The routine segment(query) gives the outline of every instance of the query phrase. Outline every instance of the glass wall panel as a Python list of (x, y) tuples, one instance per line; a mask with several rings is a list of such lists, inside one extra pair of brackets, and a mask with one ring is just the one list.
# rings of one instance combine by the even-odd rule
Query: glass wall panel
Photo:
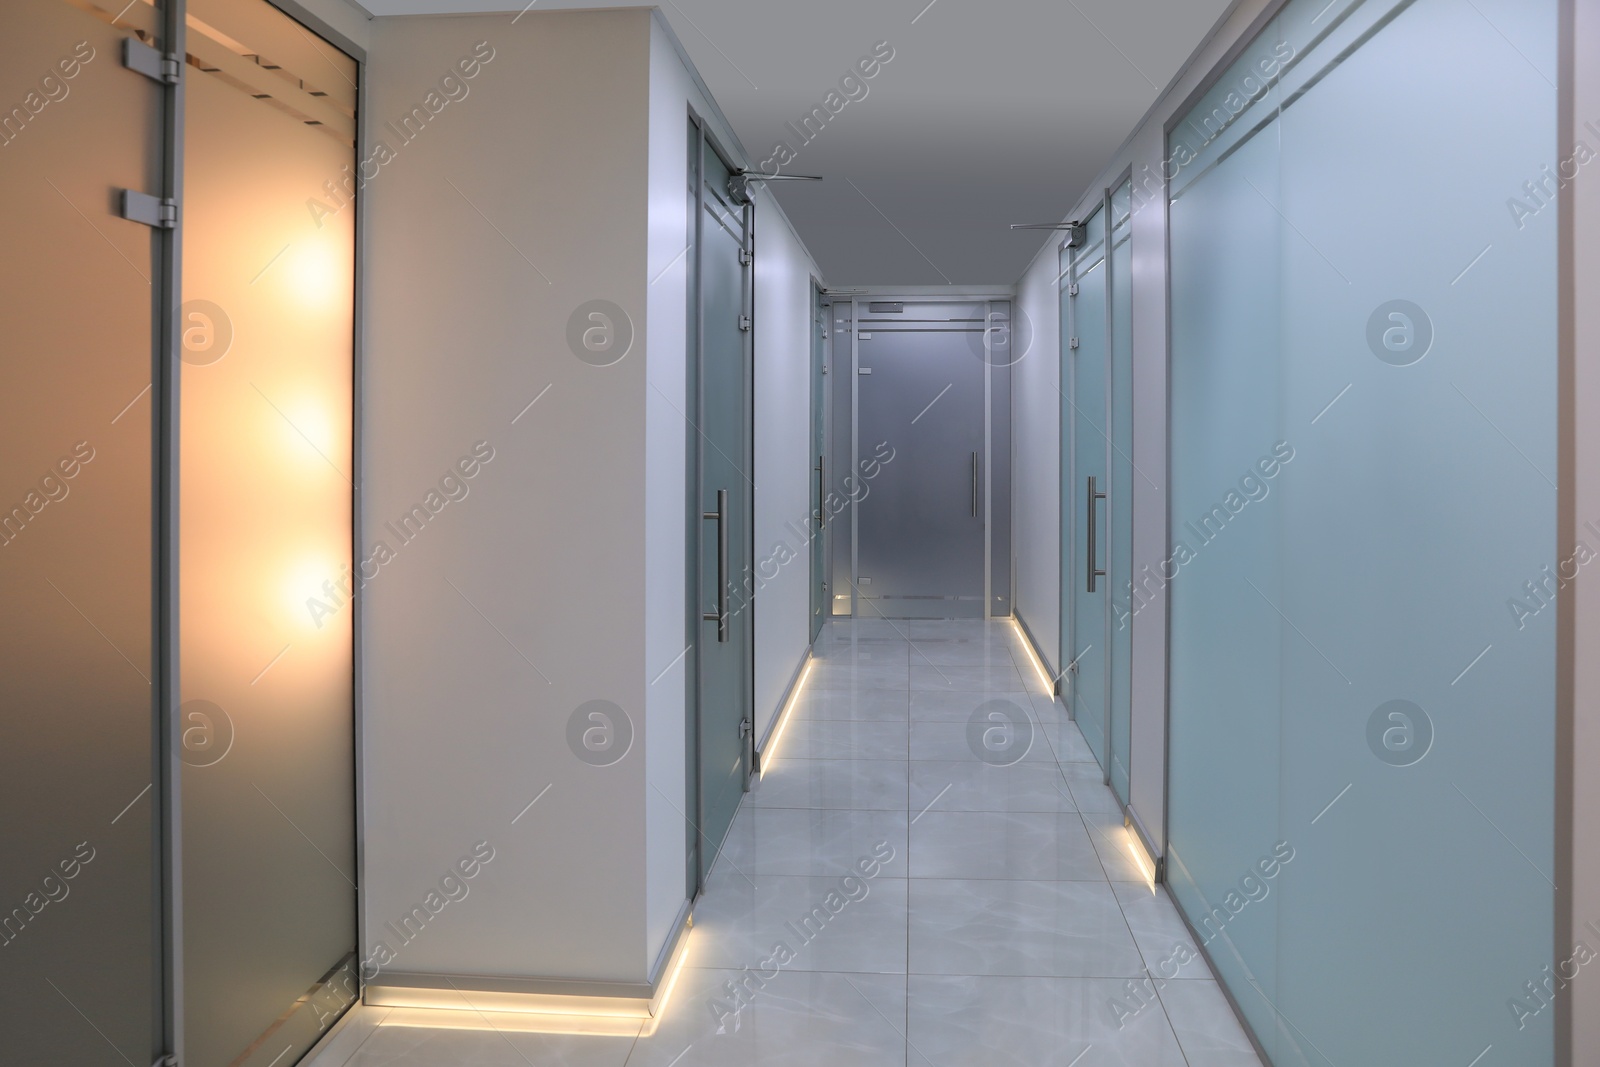
[(1552, 1010), (1542, 984), (1552, 959), (1555, 626), (1556, 556), (1556, 2), (1539, 0), (1292, 2), (1172, 134), (1172, 458), (1170, 870), (1172, 889), (1274, 1064), (1552, 1063)]
[(181, 607), (186, 1063), (194, 1067), (293, 1063), (354, 997), (355, 887), (351, 528), (354, 223), (355, 63), (260, 0), (190, 0), (189, 9), (181, 446)]
[(155, 859), (158, 786), (154, 785), (153, 496), (153, 315), (160, 292), (154, 230), (118, 217), (119, 191), (160, 192), (162, 88), (121, 65), (124, 38), (159, 42), (160, 13), (148, 3), (8, 0), (0, 43), (0, 203), (5, 204), (5, 253), (0, 262), (0, 321), (5, 383), (0, 392), (0, 810), (7, 815), (0, 830), (0, 1060), (17, 1066), (148, 1064), (159, 1050), (159, 964)]

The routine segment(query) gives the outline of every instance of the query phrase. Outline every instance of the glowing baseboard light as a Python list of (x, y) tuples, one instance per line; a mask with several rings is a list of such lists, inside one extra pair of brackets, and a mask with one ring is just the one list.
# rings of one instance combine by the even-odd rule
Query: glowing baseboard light
[(1047, 695), (1055, 695), (1055, 684), (1050, 678), (1034, 649), (1031, 640), (1014, 617), (1011, 622), (1017, 633), (1018, 638), (1036, 672)]
[(764, 768), (768, 762), (776, 758), (776, 753), (785, 734), (794, 708), (803, 692), (816, 661), (814, 656), (808, 655), (806, 664), (784, 707), (780, 710), (777, 722), (761, 755), (761, 764)]
[(404, 999), (404, 1004), (391, 1004), (378, 1026), (425, 1029), (610, 1036), (649, 1036), (654, 1033), (667, 1009), (687, 960), (692, 930), (684, 935), (659, 996), (649, 1003), (641, 1001), (622, 1008), (604, 1004), (603, 999), (568, 996), (498, 995), (484, 992), (449, 989), (390, 990), (385, 1000)]
[(1155, 870), (1154, 864), (1150, 860), (1142, 842), (1137, 833), (1130, 826), (1123, 827), (1124, 845), (1153, 895), (1156, 891)]

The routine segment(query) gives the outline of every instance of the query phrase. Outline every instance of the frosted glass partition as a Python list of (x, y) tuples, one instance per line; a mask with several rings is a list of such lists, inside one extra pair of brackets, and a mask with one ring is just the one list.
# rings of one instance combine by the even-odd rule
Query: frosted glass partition
[(1107, 277), (1109, 289), (1107, 395), (1107, 479), (1105, 564), (1110, 602), (1106, 638), (1108, 648), (1107, 711), (1109, 784), (1124, 807), (1129, 803), (1130, 774), (1132, 658), (1131, 654), (1133, 517), (1132, 506), (1134, 485), (1132, 392), (1133, 386), (1132, 303), (1132, 211), (1131, 182), (1124, 182), (1110, 194), (1112, 228)]
[(122, 41), (133, 36), (159, 42), (160, 13), (147, 3), (6, 0), (0, 51), (0, 202), (4, 215), (4, 255), (0, 257), (0, 328), (5, 378), (0, 393), (0, 813), (0, 1060), (9, 1065), (150, 1063), (158, 1050), (154, 855), (159, 791), (154, 782), (153, 493), (152, 335), (159, 277), (153, 230), (116, 216), (118, 189), (160, 190), (161, 89), (120, 64)]
[(1293, 0), (1171, 132), (1171, 467), (1170, 882), (1175, 897), (1275, 1065), (1551, 1064), (1553, 1011), (1540, 985), (1553, 960), (1555, 645), (1557, 281), (1556, 128), (1556, 0)]
[(294, 1062), (354, 996), (355, 890), (351, 513), (354, 209), (347, 177), (354, 162), (356, 64), (260, 0), (190, 0), (183, 304), (180, 605), (182, 689), (186, 1062), (191, 1067), (263, 1067)]

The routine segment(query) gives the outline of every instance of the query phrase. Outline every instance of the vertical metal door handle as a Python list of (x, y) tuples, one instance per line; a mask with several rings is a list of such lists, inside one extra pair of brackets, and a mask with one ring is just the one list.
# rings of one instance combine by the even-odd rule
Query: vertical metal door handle
[(979, 453), (975, 451), (971, 453), (971, 498), (970, 513), (972, 517), (977, 517), (978, 513), (979, 483)]
[(825, 456), (819, 456), (818, 463), (815, 469), (818, 474), (818, 505), (817, 518), (819, 530), (824, 529), (826, 524)]
[(716, 611), (703, 613), (702, 620), (717, 622), (718, 643), (726, 643), (730, 639), (728, 570), (729, 566), (729, 542), (727, 516), (728, 489), (718, 489), (717, 494), (717, 511), (703, 513), (703, 520), (717, 522), (717, 584)]
[(1089, 476), (1087, 480), (1087, 586), (1086, 591), (1092, 593), (1096, 591), (1096, 578), (1106, 576), (1106, 570), (1096, 568), (1097, 547), (1098, 501), (1106, 499), (1106, 493), (1097, 491), (1096, 476)]

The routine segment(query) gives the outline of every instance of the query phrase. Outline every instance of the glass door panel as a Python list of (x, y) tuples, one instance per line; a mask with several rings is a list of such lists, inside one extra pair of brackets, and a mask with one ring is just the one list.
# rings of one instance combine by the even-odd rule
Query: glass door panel
[(829, 318), (831, 310), (820, 289), (813, 287), (810, 409), (811, 453), (814, 460), (811, 482), (811, 538), (810, 542), (811, 622), (809, 630), (810, 640), (815, 641), (829, 612), (829, 585), (826, 572), (828, 527), (826, 473), (826, 400)]
[(161, 192), (162, 87), (121, 65), (124, 39), (159, 41), (162, 15), (149, 4), (9, 0), (0, 53), (0, 199), (5, 205), (5, 256), (0, 261), (0, 336), (4, 342), (5, 388), (0, 393), (0, 809), (6, 812), (0, 842), (0, 1059), (19, 1065), (150, 1063), (160, 1050), (160, 942), (156, 923), (156, 848), (161, 786), (156, 778), (153, 604), (154, 455), (153, 314), (161, 294), (155, 230), (117, 216), (118, 191)]
[(859, 320), (857, 392), (859, 407), (856, 483), (858, 534), (858, 603), (861, 617), (983, 618), (985, 565), (985, 416), (984, 307), (906, 304), (891, 322), (884, 313)]
[(354, 156), (356, 64), (261, 0), (192, 0), (189, 7), (184, 228), (180, 600), (182, 700), (186, 1064), (196, 1067), (293, 1063), (354, 998), (355, 878), (351, 532), (355, 210), (348, 197), (334, 194)]
[(698, 631), (699, 841), (701, 880), (709, 873), (747, 785), (752, 756), (750, 730), (752, 703), (752, 505), (750, 473), (749, 332), (740, 323), (747, 311), (748, 277), (740, 252), (747, 247), (747, 212), (728, 200), (728, 168), (708, 142), (704, 147), (697, 255), (698, 331), (699, 339), (698, 400), (700, 508), (699, 595), (703, 616)]
[(1073, 715), (1101, 768), (1109, 767), (1107, 707), (1109, 654), (1107, 625), (1108, 593), (1108, 438), (1107, 434), (1108, 342), (1108, 293), (1105, 212), (1098, 208), (1086, 222), (1084, 239), (1071, 261), (1066, 377), (1069, 433), (1071, 454), (1063, 500), (1070, 502), (1072, 557), (1066, 580), (1071, 652), (1068, 658)]

